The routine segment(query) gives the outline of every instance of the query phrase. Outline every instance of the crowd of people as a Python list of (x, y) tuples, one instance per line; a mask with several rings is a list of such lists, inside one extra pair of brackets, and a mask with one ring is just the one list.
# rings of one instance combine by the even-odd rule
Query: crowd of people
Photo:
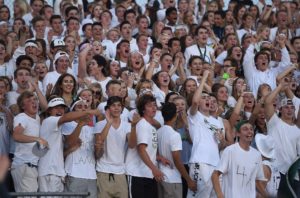
[(16, 192), (89, 192), (91, 198), (125, 197), (140, 198), (172, 198), (191, 197), (206, 198), (212, 197), (225, 198), (286, 197), (290, 195), (300, 197), (299, 166), (294, 171), (295, 175), (287, 177), (290, 168), (300, 155), (300, 50), (300, 1), (260, 0), (94, 0), (55, 0), (52, 5), (43, 0), (13, 0), (13, 11), (1, 0), (0, 5), (0, 161), (1, 167), (8, 167), (7, 155), (12, 162), (6, 178), (1, 170), (0, 186)]

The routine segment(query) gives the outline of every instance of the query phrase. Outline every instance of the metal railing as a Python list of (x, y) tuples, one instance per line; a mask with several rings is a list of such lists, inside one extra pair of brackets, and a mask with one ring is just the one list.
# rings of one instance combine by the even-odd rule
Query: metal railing
[(89, 196), (91, 194), (88, 192), (81, 193), (65, 192), (12, 192), (8, 194), (12, 197), (48, 197), (52, 196), (59, 197), (78, 197), (85, 198)]

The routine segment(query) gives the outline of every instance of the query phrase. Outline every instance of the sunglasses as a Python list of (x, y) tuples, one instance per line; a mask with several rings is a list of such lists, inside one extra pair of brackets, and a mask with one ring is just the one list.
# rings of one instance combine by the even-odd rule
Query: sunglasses
[(101, 91), (92, 91), (92, 94), (95, 95), (101, 95)]

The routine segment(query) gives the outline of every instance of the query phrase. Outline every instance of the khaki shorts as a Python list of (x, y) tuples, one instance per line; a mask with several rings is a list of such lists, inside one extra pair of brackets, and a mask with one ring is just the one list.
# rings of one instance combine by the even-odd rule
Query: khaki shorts
[(98, 172), (97, 175), (97, 181), (98, 187), (100, 192), (98, 197), (104, 198), (108, 198), (112, 197), (117, 198), (115, 197), (123, 198), (127, 198), (128, 196), (128, 186), (125, 174), (114, 174)]

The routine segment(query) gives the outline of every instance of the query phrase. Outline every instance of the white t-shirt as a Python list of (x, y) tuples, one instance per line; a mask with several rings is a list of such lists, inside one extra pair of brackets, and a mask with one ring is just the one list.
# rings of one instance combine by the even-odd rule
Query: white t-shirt
[(189, 131), (193, 144), (191, 154), (190, 163), (203, 163), (208, 164), (213, 166), (217, 166), (218, 163), (220, 158), (219, 153), (218, 144), (214, 136), (214, 130), (211, 128), (216, 128), (218, 129), (222, 127), (217, 125), (219, 125), (218, 119), (217, 121), (216, 119), (211, 117), (212, 116), (207, 117), (198, 111), (195, 115), (191, 115), (189, 110), (188, 112)]
[(11, 91), (7, 93), (7, 106), (10, 107), (12, 105), (17, 104), (17, 98), (21, 95), (17, 92), (15, 91)]
[[(157, 148), (158, 144), (157, 137), (157, 132), (155, 128), (143, 118), (137, 124), (136, 129), (137, 141), (137, 145), (142, 144), (147, 144), (146, 151), (149, 157), (154, 165), (157, 165), (156, 158)], [(133, 149), (129, 148), (128, 151), (126, 158), (126, 171), (127, 175), (134, 176), (138, 177), (153, 178), (153, 175), (151, 170), (143, 161), (140, 157), (136, 148)]]
[(59, 73), (55, 70), (56, 71), (48, 72), (46, 75), (43, 80), (43, 93), (46, 93), (48, 84), (52, 84), (53, 86), (53, 88), (56, 83), (58, 79), (61, 75), (60, 73)]
[(220, 161), (216, 169), (217, 170), (223, 173), (222, 178), (222, 190), (224, 194), (224, 197), (237, 198), (243, 197), (244, 198), (256, 198), (256, 191), (255, 184), (256, 180), (265, 180), (262, 164), (262, 158), (260, 153), (252, 147), (247, 151), (240, 147), (239, 143), (236, 143), (225, 148)]
[(159, 162), (159, 166), (160, 170), (164, 173), (164, 182), (171, 183), (182, 183), (181, 176), (179, 172), (175, 166), (172, 155), (173, 150), (174, 151), (181, 151), (182, 149), (182, 142), (180, 134), (177, 132), (171, 127), (167, 125), (164, 125), (157, 131), (158, 135), (158, 145), (159, 155), (164, 157), (169, 160), (171, 165), (172, 165), (172, 169), (169, 165), (166, 166), (160, 163)]
[[(272, 43), (276, 38), (277, 32), (278, 31), (278, 27), (273, 27), (275, 28), (271, 28), (270, 31), (269, 39)], [(292, 35), (290, 30), (288, 30), (289, 38), (292, 38)]]
[(118, 42), (113, 43), (111, 40), (108, 40), (106, 39), (102, 41), (102, 45), (105, 49), (106, 48), (104, 52), (105, 55), (111, 59), (114, 59), (116, 56), (116, 49)]
[(299, 155), (300, 153), (300, 129), (295, 125), (290, 125), (283, 121), (274, 113), (273, 115), (267, 123), (267, 127), (269, 135), (270, 135), (274, 138), (275, 144), (275, 166), (278, 167), (279, 171), (284, 174), (285, 174), (292, 163), (297, 159), (297, 155)]
[(277, 196), (277, 192), (279, 187), (280, 181), (281, 178), (280, 173), (277, 168), (278, 167), (275, 167), (273, 163), (267, 160), (264, 160), (262, 163), (270, 168), (271, 172), (271, 176), (270, 179), (267, 184), (266, 189), (266, 190), (270, 197), (275, 197)]
[[(153, 90), (156, 100), (160, 103), (164, 103), (165, 101), (166, 93), (164, 92), (154, 83), (153, 86)], [(169, 92), (171, 92), (170, 89)]]
[[(82, 143), (80, 147), (76, 150), (67, 156), (66, 160), (65, 161), (65, 170), (67, 174), (67, 175), (78, 178), (89, 179), (95, 179), (97, 178), (96, 174), (95, 165), (96, 164), (94, 154), (94, 132), (93, 127), (87, 126), (83, 126), (80, 133), (79, 138), (81, 139)], [(74, 120), (73, 122), (69, 122), (62, 125), (62, 132), (64, 135), (68, 135), (72, 134), (78, 124)]]
[[(38, 164), (39, 157), (35, 156), (32, 152), (32, 148), (36, 143), (35, 142), (29, 143), (21, 143), (16, 141), (15, 144), (15, 151), (12, 166), (14, 167), (19, 166), (26, 163), (30, 163), (36, 165)], [(37, 118), (33, 118), (24, 113), (20, 113), (14, 118), (14, 122), (13, 124), (14, 128), (20, 125), (24, 128), (24, 130), (23, 134), (26, 135), (35, 137), (39, 137), (40, 125), (40, 118), (37, 114), (36, 117)]]
[(243, 66), (245, 77), (249, 86), (251, 91), (253, 92), (256, 97), (258, 89), (258, 88), (261, 84), (266, 83), (270, 86), (273, 91), (276, 87), (276, 78), (278, 74), (282, 72), (290, 66), (290, 57), (288, 52), (286, 48), (281, 49), (282, 56), (281, 61), (277, 67), (268, 68), (267, 70), (263, 71), (258, 70), (256, 67), (254, 60), (255, 55), (254, 52), (254, 45), (250, 44), (246, 51), (243, 62)]
[(224, 61), (226, 58), (228, 54), (228, 52), (226, 51), (222, 51), (224, 52), (220, 52), (222, 53), (217, 56), (215, 61), (219, 64), (223, 66), (224, 62)]
[(26, 14), (22, 17), (25, 22), (27, 26), (31, 26), (31, 21), (33, 18), (32, 14), (30, 12)]
[(295, 107), (295, 116), (297, 117), (299, 109), (300, 103), (300, 98), (299, 98), (295, 96), (292, 98), (292, 101)]
[(0, 66), (0, 76), (9, 76), (7, 77), (13, 78), (14, 76), (14, 65), (10, 64), (14, 62), (13, 61), (9, 61), (11, 62), (7, 62), (1, 65)]
[(207, 46), (204, 48), (199, 48), (198, 45), (195, 44), (187, 48), (186, 49), (184, 55), (186, 59), (187, 63), (191, 57), (191, 56), (195, 56), (196, 55), (202, 57), (203, 57), (203, 58), (206, 62), (211, 63), (211, 61), (210, 54), (214, 55), (214, 51), (212, 47)]
[(40, 137), (47, 141), (49, 146), (49, 150), (48, 151), (44, 156), (40, 158), (38, 168), (39, 176), (45, 176), (51, 174), (64, 177), (66, 174), (64, 168), (63, 146), (63, 143), (61, 131), (61, 127), (59, 125), (58, 127), (58, 122), (61, 117), (53, 116), (46, 118), (42, 123), (40, 130)]
[[(107, 137), (105, 141), (105, 147), (103, 156), (99, 159), (97, 160), (96, 169), (99, 172), (118, 174), (125, 174), (125, 164), (126, 142), (126, 138), (127, 134), (131, 132), (131, 127), (130, 123), (122, 120), (119, 126), (119, 128), (115, 129), (112, 125), (110, 128)], [(97, 133), (101, 133), (105, 126), (107, 122), (108, 121), (104, 120), (97, 123), (96, 124), (94, 129), (96, 134)]]

